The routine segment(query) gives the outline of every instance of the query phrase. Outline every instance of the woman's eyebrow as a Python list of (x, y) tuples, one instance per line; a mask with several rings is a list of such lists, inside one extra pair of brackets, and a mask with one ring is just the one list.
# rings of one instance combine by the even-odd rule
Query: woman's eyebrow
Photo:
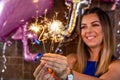
[(85, 23), (81, 23), (81, 25), (88, 25)]
[(95, 23), (100, 23), (100, 21), (95, 21), (91, 22), (92, 24)]
[[(98, 21), (94, 21), (90, 23), (100, 23), (100, 21), (96, 20)], [(81, 23), (81, 25), (86, 25), (86, 23)]]

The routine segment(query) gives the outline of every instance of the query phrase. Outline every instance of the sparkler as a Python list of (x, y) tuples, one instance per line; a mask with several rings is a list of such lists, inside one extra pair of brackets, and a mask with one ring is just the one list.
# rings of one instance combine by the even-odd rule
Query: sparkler
[[(43, 42), (45, 53), (46, 51), (44, 41), (47, 40), (51, 40), (50, 51), (48, 52), (52, 52), (54, 48), (54, 43), (58, 42), (62, 42), (64, 39), (63, 30), (64, 32), (65, 28), (62, 22), (61, 21), (56, 19), (56, 16), (54, 19), (50, 20), (46, 18), (46, 15), (44, 18), (44, 20), (43, 20), (39, 23), (38, 24), (38, 19), (36, 19), (36, 22), (31, 24), (28, 28), (28, 30), (32, 32), (33, 33), (38, 35), (38, 40)], [(57, 12), (56, 15), (57, 17)]]
[[(32, 26), (35, 25), (37, 26), (38, 25), (37, 23), (39, 22), (37, 22), (30, 27), (29, 29), (36, 33), (37, 32), (39, 32), (39, 39), (40, 41), (44, 41), (48, 39), (49, 40), (51, 40), (51, 44), (50, 51), (51, 53), (54, 49), (53, 50), (54, 46), (54, 43), (59, 42), (60, 44), (65, 41), (65, 37), (70, 37), (75, 28), (76, 22), (78, 15), (80, 7), (81, 9), (87, 5), (91, 3), (91, 0), (90, 1), (84, 0), (83, 1), (77, 0), (73, 0), (73, 5), (72, 7), (71, 3), (68, 3), (70, 2), (66, 0), (66, 2), (67, 6), (71, 8), (70, 10), (72, 10), (70, 17), (70, 20), (67, 26), (65, 27), (61, 21), (56, 19), (58, 13), (55, 14), (55, 18), (51, 19), (53, 20), (48, 20), (45, 15), (43, 22), (42, 20), (41, 23), (38, 24), (43, 24), (39, 27)], [(38, 28), (39, 29), (34, 29), (34, 28)], [(35, 20), (38, 21), (38, 19)], [(57, 52), (57, 50), (54, 51)], [(80, 6), (83, 5), (85, 6)]]
[(38, 38), (41, 42), (42, 41), (49, 39), (55, 42), (59, 42), (63, 40), (64, 39), (63, 32), (65, 28), (62, 22), (61, 21), (54, 18), (55, 19), (50, 20), (45, 17), (44, 20), (42, 20), (39, 24), (38, 21), (34, 23), (33, 23), (29, 26), (28, 30), (31, 31), (36, 34), (39, 34)]

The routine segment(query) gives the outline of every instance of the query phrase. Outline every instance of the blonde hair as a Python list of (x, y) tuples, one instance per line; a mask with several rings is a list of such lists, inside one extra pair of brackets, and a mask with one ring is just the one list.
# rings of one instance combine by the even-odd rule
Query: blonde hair
[[(115, 46), (113, 32), (111, 24), (109, 17), (104, 11), (99, 8), (96, 7), (96, 8), (87, 9), (84, 14), (80, 17), (80, 20), (78, 20), (78, 26), (79, 28), (82, 20), (82, 17), (85, 15), (94, 13), (97, 14), (97, 15), (100, 20), (101, 26), (102, 24), (102, 29), (104, 34), (103, 43), (102, 41), (103, 47), (100, 52), (99, 59), (99, 61), (97, 67), (96, 75), (99, 75), (105, 73), (107, 70), (109, 65), (110, 65), (112, 58), (115, 48), (114, 44)], [(83, 41), (81, 37), (81, 35), (79, 35), (79, 40), (77, 52), (77, 61), (74, 66), (74, 69), (82, 73), (83, 72), (86, 65), (87, 61), (90, 57), (89, 48)]]

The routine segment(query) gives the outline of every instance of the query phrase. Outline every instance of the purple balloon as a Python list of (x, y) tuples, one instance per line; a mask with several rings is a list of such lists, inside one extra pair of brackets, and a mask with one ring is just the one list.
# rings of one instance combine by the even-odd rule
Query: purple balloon
[(21, 27), (19, 27), (15, 33), (11, 36), (12, 39), (17, 40), (21, 40), (23, 44), (23, 52), (24, 60), (29, 62), (33, 62), (37, 61), (41, 58), (43, 54), (41, 53), (31, 53), (29, 49), (28, 40), (29, 39), (31, 39), (35, 41), (36, 42), (37, 41), (38, 43), (38, 40), (37, 35), (32, 33), (27, 30), (28, 24), (27, 22), (26, 24), (25, 24)]
[(42, 16), (45, 12), (46, 9), (50, 10), (50, 9), (53, 5), (53, 0), (0, 0), (0, 41), (6, 41), (7, 37), (11, 35), (12, 32), (13, 34), (13, 30), (14, 31), (19, 27), (20, 27), (26, 23), (27, 22), (28, 22), (33, 18)]

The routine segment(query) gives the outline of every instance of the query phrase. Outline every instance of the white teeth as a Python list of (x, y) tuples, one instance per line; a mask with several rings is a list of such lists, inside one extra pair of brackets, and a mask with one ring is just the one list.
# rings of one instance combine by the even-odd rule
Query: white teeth
[(88, 40), (94, 39), (96, 37), (90, 36), (92, 37), (87, 37)]

